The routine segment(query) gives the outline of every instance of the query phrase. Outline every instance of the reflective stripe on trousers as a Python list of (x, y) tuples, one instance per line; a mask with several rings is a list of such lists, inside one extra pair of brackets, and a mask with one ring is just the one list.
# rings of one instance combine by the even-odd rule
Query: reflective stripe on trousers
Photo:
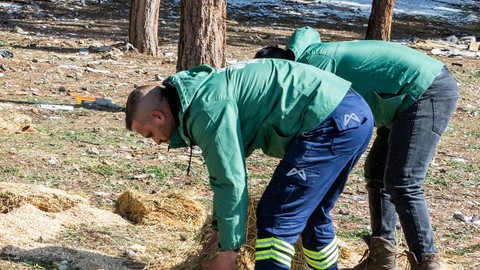
[(293, 246), (286, 242), (279, 239), (272, 237), (268, 237), (270, 238), (258, 239), (256, 241), (256, 246), (255, 244), (256, 252), (256, 261), (267, 260), (274, 260), (278, 263), (282, 264), (289, 268), (290, 268), (291, 264), (291, 260), (293, 256), (295, 251)]
[(309, 250), (304, 247), (303, 248), (304, 253), (306, 257), (308, 265), (313, 269), (323, 270), (328, 268), (333, 265), (338, 261), (339, 254), (338, 253), (338, 247), (337, 238), (335, 237), (332, 242), (320, 251), (313, 251)]

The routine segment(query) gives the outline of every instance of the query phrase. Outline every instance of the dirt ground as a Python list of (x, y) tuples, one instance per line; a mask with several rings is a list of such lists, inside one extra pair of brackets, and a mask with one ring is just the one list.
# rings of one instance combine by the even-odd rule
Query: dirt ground
[[(179, 22), (178, 7), (174, 1), (162, 1), (159, 30), (161, 55), (155, 58), (139, 54), (127, 46), (129, 1), (87, 1), (85, 6), (66, 0), (35, 1), (36, 5), (28, 6), (29, 1), (14, 1), (23, 7), (23, 12), (10, 14), (0, 4), (0, 49), (14, 53), (12, 58), (0, 58), (0, 183), (13, 183), (28, 191), (44, 187), (63, 191), (85, 199), (89, 202), (60, 212), (44, 211), (28, 203), (0, 214), (0, 269), (200, 269), (196, 260), (200, 244), (199, 228), (177, 230), (159, 226), (134, 224), (115, 214), (115, 204), (120, 194), (129, 188), (149, 195), (181, 190), (193, 192), (192, 198), (201, 202), (209, 210), (211, 199), (206, 170), (198, 152), (193, 152), (193, 169), (190, 176), (186, 175), (189, 151), (185, 149), (167, 151), (167, 145), (158, 146), (125, 129), (122, 108), (130, 91), (137, 85), (158, 84), (175, 70)], [(465, 47), (456, 47), (440, 42), (452, 34), (458, 37), (475, 36), (480, 40), (480, 26), (476, 25), (457, 25), (442, 21), (428, 20), (418, 17), (395, 18), (391, 39), (400, 40), (444, 62), (459, 81), (461, 95), (457, 111), (442, 140), (426, 179), (425, 190), (429, 204), (438, 248), (450, 269), (480, 269), (480, 224), (477, 220), (480, 213), (480, 156), (480, 128), (478, 123), (480, 108), (480, 57), (431, 55), (434, 48), (465, 51)], [(292, 31), (305, 24), (300, 18), (284, 16), (273, 21), (248, 16), (245, 11), (228, 10), (227, 59), (229, 63), (251, 58), (260, 47), (275, 44), (284, 45)], [(337, 232), (343, 247), (341, 266), (353, 266), (362, 256), (365, 248), (360, 236), (369, 232), (368, 208), (362, 173), (363, 157), (352, 173), (346, 189), (334, 211)], [(366, 21), (358, 20), (353, 24), (338, 20), (337, 24), (325, 24), (320, 21), (309, 25), (318, 29), (324, 41), (363, 39)], [(256, 151), (247, 162), (250, 175), (249, 189), (252, 196), (258, 196), (271, 175), (277, 161)], [(77, 95), (112, 101), (108, 104), (77, 105)], [(400, 248), (405, 248), (400, 228), (399, 231)], [(55, 111), (44, 104), (57, 106)]]

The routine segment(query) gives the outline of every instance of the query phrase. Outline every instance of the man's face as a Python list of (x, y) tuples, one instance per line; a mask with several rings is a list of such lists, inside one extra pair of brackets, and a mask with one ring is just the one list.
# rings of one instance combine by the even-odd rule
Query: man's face
[(172, 115), (168, 113), (158, 112), (160, 111), (155, 111), (150, 113), (148, 119), (141, 121), (136, 120), (132, 121), (132, 130), (138, 133), (146, 138), (150, 138), (159, 145), (163, 142), (168, 143), (173, 133), (174, 129), (174, 121)]

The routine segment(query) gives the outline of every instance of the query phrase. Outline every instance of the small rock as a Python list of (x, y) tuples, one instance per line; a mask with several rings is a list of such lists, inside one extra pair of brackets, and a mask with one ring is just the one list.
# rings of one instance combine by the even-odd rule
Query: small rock
[(126, 257), (130, 259), (134, 259), (138, 256), (137, 255), (134, 251), (130, 250), (126, 250), (125, 253)]
[(56, 165), (58, 163), (58, 159), (54, 157), (51, 157), (47, 162), (52, 165)]
[(112, 194), (104, 192), (94, 192), (94, 194), (95, 196), (103, 198), (108, 197)]
[(341, 215), (349, 215), (349, 214), (348, 210), (342, 209), (340, 209), (338, 213)]
[(365, 197), (360, 195), (356, 195), (352, 197), (353, 200), (358, 201), (365, 201)]
[(149, 174), (142, 174), (133, 176), (133, 179), (138, 179), (151, 178), (155, 177), (155, 174), (151, 173)]
[(93, 147), (94, 148), (87, 149), (86, 153), (90, 155), (99, 155), (100, 153), (100, 152), (97, 148)]
[(15, 30), (17, 33), (25, 35), (29, 33), (25, 31), (21, 28), (17, 26), (16, 25)]
[(453, 214), (453, 218), (459, 220), (464, 221), (465, 217), (463, 213), (458, 211)]
[(146, 251), (146, 247), (138, 244), (134, 244), (132, 245), (128, 248), (136, 253), (144, 253)]

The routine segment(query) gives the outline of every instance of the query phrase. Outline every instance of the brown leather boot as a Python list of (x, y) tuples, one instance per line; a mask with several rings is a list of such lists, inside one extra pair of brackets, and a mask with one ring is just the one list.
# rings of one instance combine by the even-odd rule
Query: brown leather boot
[(369, 239), (364, 239), (369, 247), (359, 264), (349, 270), (397, 270), (396, 256), (398, 252), (398, 248), (389, 241), (380, 237), (372, 237)]
[(414, 253), (407, 251), (405, 251), (408, 260), (410, 264), (411, 270), (444, 270), (444, 269), (440, 261), (440, 258), (438, 254), (434, 253), (429, 254), (425, 254), (422, 258), (421, 262), (418, 262), (418, 261)]

